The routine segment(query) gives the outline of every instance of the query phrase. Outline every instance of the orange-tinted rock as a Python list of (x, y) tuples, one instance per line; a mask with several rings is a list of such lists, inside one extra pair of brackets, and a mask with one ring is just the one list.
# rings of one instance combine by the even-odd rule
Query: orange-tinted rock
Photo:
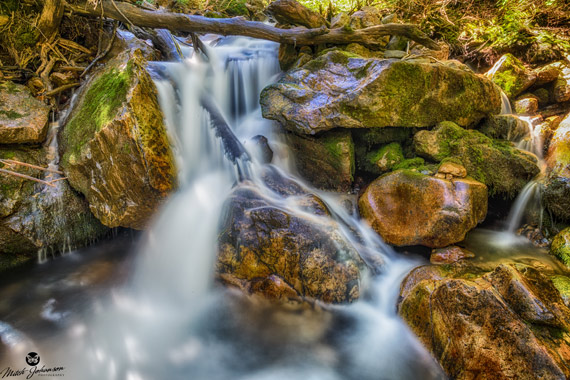
[(451, 175), (452, 177), (465, 178), (467, 175), (467, 171), (464, 166), (457, 163), (455, 163), (451, 161), (444, 161), (440, 166), (438, 169), (437, 173), (443, 174), (446, 175)]
[(474, 266), (466, 267), (456, 262), (446, 272), (439, 266), (425, 266), (414, 269), (402, 284), (401, 300), (398, 306), (399, 313), (422, 342), (439, 362), (449, 377), (455, 379), (564, 379), (570, 375), (570, 369), (567, 365), (570, 359), (569, 310), (551, 281), (532, 267), (520, 264), (502, 264), (490, 272)]
[(400, 246), (411, 245), (424, 245), (430, 247), (444, 247), (464, 239), (465, 234), (485, 218), (487, 211), (487, 188), (484, 184), (468, 178), (450, 180), (438, 179), (407, 170), (399, 170), (378, 178), (371, 183), (359, 200), (359, 208), (361, 215), (387, 243)]
[(220, 280), (226, 284), (239, 288), (248, 293), (258, 294), (273, 300), (319, 300), (329, 303), (338, 303), (354, 301), (359, 297), (362, 262), (357, 252), (341, 233), (337, 224), (328, 217), (328, 211), (322, 202), (315, 196), (307, 193), (293, 182), (272, 178), (272, 187), (276, 188), (290, 203), (295, 203), (312, 215), (303, 215), (287, 211), (280, 205), (275, 205), (268, 199), (252, 184), (245, 182), (236, 187), (225, 205), (225, 224), (220, 227), (217, 272)]
[(449, 247), (434, 249), (431, 254), (430, 259), (431, 264), (450, 264), (466, 258), (472, 258), (476, 256), (470, 250), (456, 246), (449, 246)]
[(547, 165), (546, 176), (543, 193), (544, 204), (553, 215), (562, 220), (570, 220), (570, 114), (568, 114), (555, 131), (550, 143), (549, 150), (546, 159)]

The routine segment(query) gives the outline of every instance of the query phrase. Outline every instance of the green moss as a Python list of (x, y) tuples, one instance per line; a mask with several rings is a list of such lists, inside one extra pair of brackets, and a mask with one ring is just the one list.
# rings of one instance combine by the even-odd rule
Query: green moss
[(5, 81), (7, 82), (0, 82), (0, 91), (5, 91), (10, 94), (14, 94), (22, 92), (21, 91), (21, 90), (17, 85), (10, 81)]
[(5, 110), (0, 110), (0, 115), (3, 115), (9, 119), (17, 119), (23, 117), (27, 115), (21, 114), (12, 110), (4, 111)]
[(557, 257), (561, 261), (568, 267), (570, 267), (570, 227), (563, 230), (557, 235), (556, 235), (551, 244), (550, 253)]
[(132, 67), (129, 63), (124, 69), (113, 68), (97, 76), (90, 85), (77, 111), (66, 125), (63, 131), (63, 135), (67, 149), (66, 155), (64, 161), (70, 160), (70, 155), (78, 155), (85, 144), (92, 138), (93, 134), (99, 131), (110, 122), (114, 119), (125, 101), (130, 84), (130, 76), (132, 73)]
[(565, 302), (566, 303), (570, 302), (570, 278), (566, 276), (560, 275), (555, 275), (550, 277), (551, 280)]
[(419, 157), (414, 157), (416, 158), (407, 159), (398, 164), (393, 167), (394, 170), (403, 169), (415, 169), (420, 172), (425, 169), (424, 165), (425, 163), (424, 159)]

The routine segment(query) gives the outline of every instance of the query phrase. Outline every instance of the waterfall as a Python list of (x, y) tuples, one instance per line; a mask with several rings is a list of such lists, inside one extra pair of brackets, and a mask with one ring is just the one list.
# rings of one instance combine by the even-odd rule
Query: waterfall
[[(279, 126), (262, 118), (258, 100), (261, 89), (278, 78), (277, 44), (245, 38), (211, 38), (204, 57), (185, 51), (185, 61), (173, 63), (155, 62), (150, 65), (157, 87), (179, 172), (180, 188), (163, 208), (139, 246), (132, 280), (124, 288), (113, 290), (108, 298), (88, 307), (89, 318), (70, 321), (65, 334), (47, 342), (43, 350), (36, 341), (33, 347), (57, 363), (67, 363), (69, 378), (98, 379), (180, 379), (194, 378), (279, 379), (302, 378), (329, 379), (417, 379), (444, 379), (439, 367), (398, 316), (395, 307), (402, 278), (420, 262), (397, 255), (372, 230), (344, 208), (334, 195), (304, 186), (324, 200), (345, 237), (366, 260), (382, 262), (379, 273), (371, 277), (367, 292), (353, 305), (331, 306), (326, 310), (315, 307), (292, 312), (272, 307), (240, 306), (223, 291), (212, 283), (219, 221), (223, 204), (236, 181), (245, 178), (272, 204), (294, 215), (307, 215), (307, 211), (271, 190), (262, 179), (262, 172), (269, 167), (285, 176), (292, 177), (291, 154), (279, 137)], [(266, 136), (274, 153), (271, 167), (258, 159), (252, 141), (258, 135)]]

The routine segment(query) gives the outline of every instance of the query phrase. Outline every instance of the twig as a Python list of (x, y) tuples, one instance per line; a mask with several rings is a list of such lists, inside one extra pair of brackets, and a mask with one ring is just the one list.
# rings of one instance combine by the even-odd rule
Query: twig
[(68, 178), (66, 177), (63, 177), (49, 181), (49, 183), (54, 184), (52, 183), (58, 182), (63, 180), (67, 180)]
[(4, 169), (0, 169), (0, 173), (2, 173), (13, 176), (29, 180), (43, 184), (52, 187), (56, 187), (54, 184), (29, 176), (15, 172), (8, 170)]
[(65, 85), (64, 85), (52, 90), (45, 93), (45, 96), (49, 96), (47, 97), (53, 96), (64, 91), (75, 87), (80, 86), (80, 83), (73, 83)]
[(16, 165), (29, 167), (35, 169), (41, 170), (58, 174), (62, 175), (65, 174), (61, 171), (53, 169), (45, 168), (39, 166), (10, 159), (0, 159), (0, 162), (10, 165)]

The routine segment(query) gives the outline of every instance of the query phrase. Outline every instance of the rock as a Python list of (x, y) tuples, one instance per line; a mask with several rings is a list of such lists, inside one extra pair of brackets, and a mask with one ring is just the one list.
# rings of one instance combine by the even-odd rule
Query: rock
[(475, 130), (466, 130), (451, 122), (442, 122), (432, 131), (423, 130), (415, 134), (413, 142), (415, 153), (422, 157), (438, 162), (449, 157), (459, 159), (467, 170), (468, 175), (488, 186), (491, 195), (500, 194), (504, 196), (513, 197), (535, 176), (540, 172), (535, 155), (516, 149), (511, 142), (500, 140), (494, 140)]
[(301, 136), (292, 133), (287, 135), (288, 144), (292, 151), (296, 166), (300, 174), (317, 188), (346, 192), (350, 190), (353, 179), (355, 167), (354, 146), (350, 132), (345, 130), (336, 130), (321, 134), (315, 137)]
[[(350, 16), (350, 20), (349, 27), (353, 29), (361, 29), (373, 26), (382, 24), (382, 19), (383, 19), (381, 11), (378, 8), (370, 6), (366, 6), (355, 12)], [(384, 44), (387, 42), (386, 35), (381, 39), (386, 39), (386, 42)]]
[[(338, 225), (328, 217), (320, 217), (316, 215), (327, 215), (328, 211), (317, 197), (303, 192), (298, 185), (293, 184), (293, 188), (298, 188), (299, 192), (289, 195), (288, 201), (306, 206), (309, 213), (317, 213), (309, 217), (287, 211), (280, 205), (274, 205), (250, 183), (240, 183), (234, 190), (226, 203), (224, 223), (220, 228), (219, 241), (219, 254), (216, 268), (219, 278), (225, 283), (239, 288), (249, 293), (259, 294), (269, 299), (294, 300), (318, 300), (328, 303), (341, 303), (354, 301), (359, 297), (361, 274), (364, 266), (357, 253), (340, 232)], [(291, 192), (287, 185), (281, 192)]]
[(400, 50), (386, 50), (384, 53), (384, 58), (388, 58), (387, 59), (391, 58), (400, 59), (406, 56), (408, 54), (404, 51)]
[[(96, 239), (107, 231), (90, 212), (87, 202), (71, 189), (66, 181), (58, 181), (55, 188), (18, 177), (1, 174), (0, 179), (0, 254), (4, 260), (8, 257), (16, 257), (19, 263), (24, 258), (37, 257), (38, 251), (51, 252), (61, 252), (83, 246)], [(15, 146), (8, 148), (0, 148), (0, 158), (13, 160), (43, 167), (48, 167), (46, 151), (42, 147), (34, 148), (27, 146)], [(6, 169), (44, 180), (52, 180), (53, 175), (40, 170), (22, 166), (8, 166), (0, 164)]]
[(550, 95), (548, 90), (544, 88), (540, 88), (533, 91), (532, 95), (537, 98), (540, 107), (547, 106), (550, 102)]
[(360, 214), (387, 243), (399, 246), (412, 245), (422, 245), (430, 247), (444, 247), (463, 240), (467, 232), (484, 220), (487, 212), (487, 187), (482, 183), (469, 179), (442, 180), (407, 170), (399, 170), (382, 176), (371, 183), (359, 200)]
[(520, 115), (531, 115), (535, 114), (538, 110), (539, 104), (539, 99), (535, 96), (531, 94), (528, 94), (516, 100), (514, 104), (515, 112)]
[(535, 71), (537, 78), (536, 83), (535, 81), (535, 86), (541, 86), (554, 81), (557, 80), (560, 74), (560, 69), (557, 64), (550, 64), (540, 68)]
[(419, 57), (426, 57), (435, 59), (437, 61), (445, 61), (449, 59), (450, 49), (449, 44), (442, 42), (438, 44), (440, 45), (440, 50), (432, 50), (425, 47), (421, 45), (414, 45), (410, 52), (411, 55), (416, 55)]
[(560, 73), (558, 79), (554, 82), (553, 91), (553, 102), (560, 103), (570, 101), (570, 63), (565, 61), (562, 61), (551, 64), (551, 65), (559, 70)]
[(63, 128), (61, 139), (63, 154), (61, 164), (71, 185), (85, 196), (94, 215), (105, 225), (111, 227), (121, 226), (138, 229), (145, 228), (149, 219), (175, 186), (175, 167), (157, 97), (156, 88), (144, 66), (145, 62), (139, 50), (125, 52), (96, 73), (83, 87), (80, 97)]
[(480, 131), (487, 136), (494, 139), (517, 141), (529, 135), (529, 128), (527, 122), (513, 115), (493, 115), (486, 119), (485, 119), (480, 128)]
[(27, 87), (7, 81), (8, 82), (0, 82), (0, 144), (40, 143), (44, 141), (48, 128), (48, 120), (50, 109), (47, 105), (33, 97)]
[(559, 125), (551, 139), (546, 159), (547, 166), (546, 173), (546, 179), (544, 180), (543, 197), (544, 206), (556, 217), (562, 220), (570, 221), (570, 115), (569, 113)]
[(550, 277), (551, 280), (556, 288), (559, 292), (566, 306), (569, 307), (570, 305), (570, 278), (566, 276), (560, 275), (555, 275)]
[(252, 141), (255, 145), (255, 152), (260, 162), (267, 164), (272, 162), (273, 157), (273, 152), (269, 145), (268, 140), (265, 136), (261, 135), (257, 135), (252, 138)]
[(509, 53), (501, 57), (495, 64), (485, 75), (489, 78), (496, 84), (503, 89), (509, 98), (513, 99), (534, 84), (537, 79), (537, 74), (525, 68), (521, 61)]
[(350, 16), (348, 16), (345, 12), (341, 12), (332, 18), (331, 23), (331, 29), (343, 28), (344, 27), (349, 24), (350, 20)]
[(570, 370), (567, 365), (570, 359), (570, 336), (568, 332), (570, 311), (564, 304), (559, 293), (550, 280), (534, 268), (523, 264), (504, 263), (489, 271), (461, 261), (447, 266), (445, 271), (442, 267), (425, 266), (414, 269), (403, 282), (398, 310), (400, 315), (442, 366), (447, 375), (454, 379), (502, 379), (509, 378), (532, 379), (540, 378), (563, 379), (570, 375)]
[(570, 227), (563, 230), (555, 236), (552, 242), (550, 249), (550, 253), (555, 256), (567, 266), (570, 267)]
[(378, 149), (370, 151), (360, 163), (359, 161), (359, 167), (363, 170), (375, 174), (381, 174), (391, 170), (397, 165), (401, 163), (405, 160), (401, 145), (395, 142), (384, 146)]
[(464, 166), (458, 162), (454, 162), (451, 160), (444, 160), (439, 167), (437, 171), (438, 174), (460, 178), (464, 178), (467, 176), (467, 172)]
[(279, 63), (281, 70), (285, 71), (289, 69), (294, 65), (298, 58), (298, 53), (296, 47), (290, 44), (279, 44), (278, 57)]
[(430, 258), (430, 263), (435, 264), (450, 264), (467, 258), (471, 258), (475, 257), (475, 254), (468, 250), (457, 246), (449, 246), (449, 247), (433, 249)]
[(261, 100), (263, 117), (278, 121), (290, 131), (305, 134), (311, 134), (339, 127), (345, 128), (404, 127), (431, 127), (444, 120), (450, 120), (464, 126), (473, 125), (486, 116), (500, 112), (501, 102), (499, 89), (486, 79), (469, 72), (437, 63), (423, 63), (404, 61), (365, 59), (346, 52), (334, 50), (325, 53), (301, 67), (287, 73), (278, 83), (268, 86), (262, 91)]

